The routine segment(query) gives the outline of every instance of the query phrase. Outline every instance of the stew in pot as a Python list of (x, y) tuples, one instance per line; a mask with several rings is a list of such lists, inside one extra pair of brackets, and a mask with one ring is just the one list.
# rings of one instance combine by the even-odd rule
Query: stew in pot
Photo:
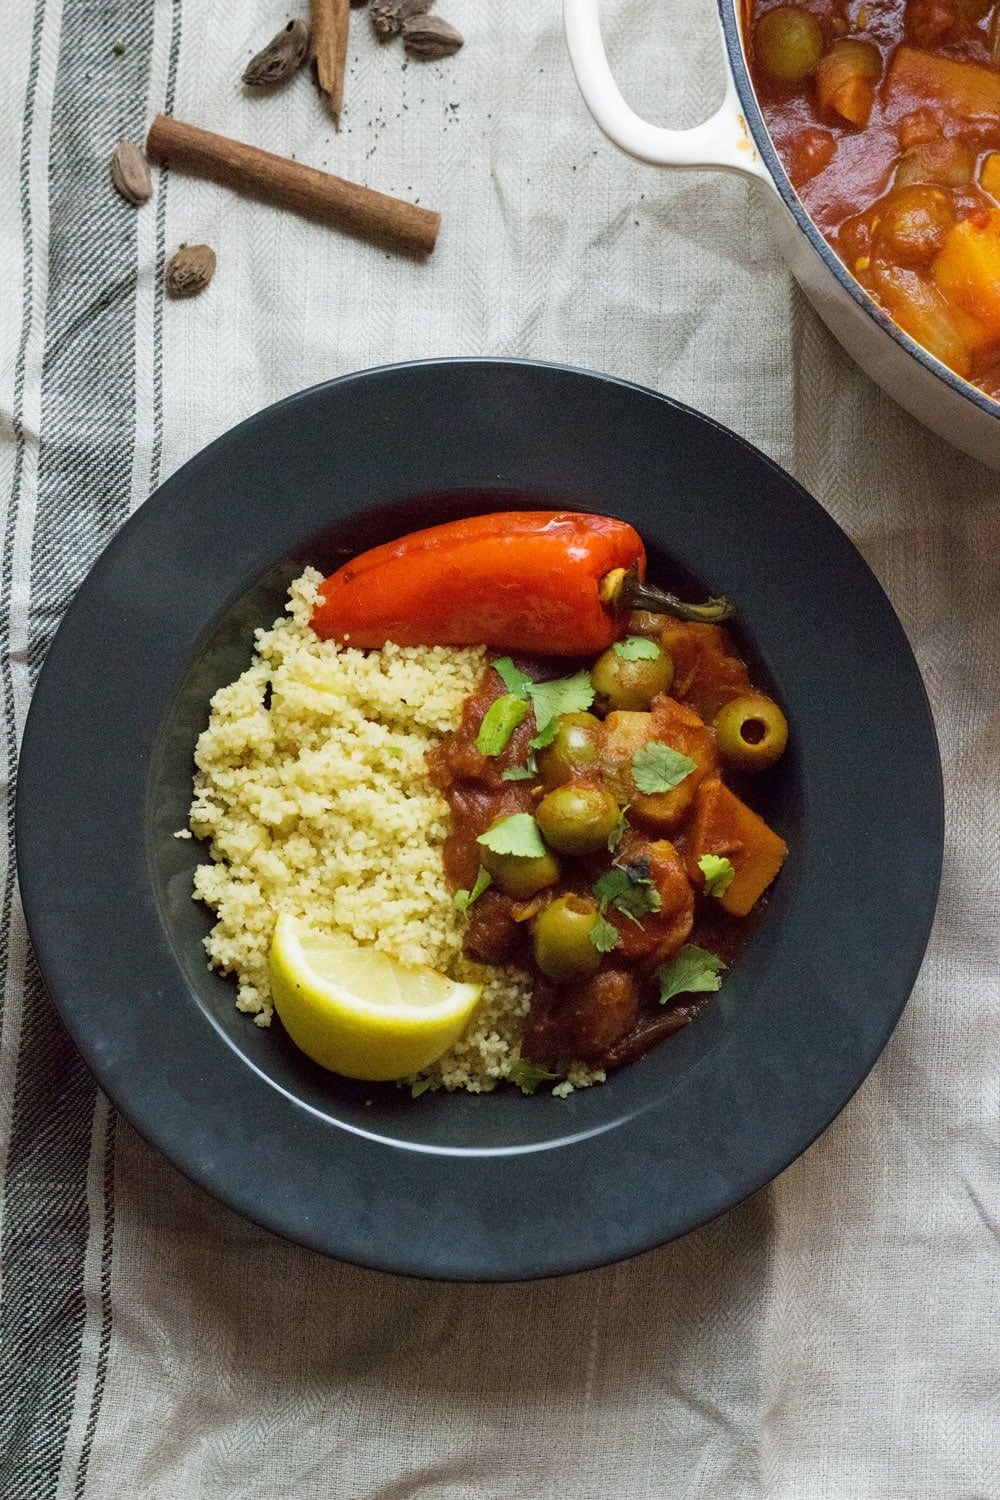
[(776, 148), (807, 210), (846, 266), (901, 328), (949, 367), (1000, 400), (1000, 0), (802, 0), (794, 5), (751, 0), (750, 64), (757, 95)]

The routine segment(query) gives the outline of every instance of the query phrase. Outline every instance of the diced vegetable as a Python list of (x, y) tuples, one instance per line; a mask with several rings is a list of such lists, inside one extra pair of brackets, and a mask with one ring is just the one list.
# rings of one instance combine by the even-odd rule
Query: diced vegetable
[(971, 370), (970, 350), (953, 312), (934, 283), (916, 270), (889, 266), (874, 266), (870, 277), (872, 288), (891, 317), (921, 345), (960, 375), (967, 376)]
[(735, 873), (732, 881), (719, 898), (721, 906), (736, 916), (746, 916), (777, 875), (786, 857), (787, 845), (763, 820), (715, 776), (702, 783), (696, 794), (693, 820), (687, 844), (688, 871), (694, 881), (701, 878), (700, 861), (707, 853), (728, 858)]
[(719, 626), (679, 621), (662, 622), (660, 640), (674, 662), (673, 695), (692, 708), (707, 722), (711, 722), (725, 702), (752, 689), (745, 665), (736, 654), (732, 639), (726, 630)]
[(1000, 152), (991, 152), (985, 159), (980, 174), (980, 187), (998, 202), (1000, 202)]
[(976, 322), (988, 339), (1000, 339), (1000, 209), (959, 222), (947, 233), (943, 248), (933, 264), (933, 277), (938, 287), (950, 304)]
[(904, 153), (896, 170), (894, 181), (895, 187), (903, 187), (918, 183), (932, 183), (950, 187), (961, 187), (971, 182), (975, 173), (976, 154), (971, 145), (962, 137), (939, 137), (912, 146)]
[(990, 67), (940, 56), (903, 45), (898, 48), (889, 70), (886, 85), (886, 101), (889, 112), (904, 112), (915, 105), (936, 104), (961, 119), (995, 118), (1000, 111), (1000, 71)]
[(881, 76), (882, 66), (878, 49), (870, 43), (856, 38), (844, 38), (835, 42), (821, 59), (816, 74), (816, 94), (820, 112), (829, 118), (838, 119), (857, 129), (867, 125), (875, 98), (875, 88)]
[[(629, 805), (629, 818), (658, 831), (669, 831), (677, 826), (691, 805), (697, 785), (717, 764), (713, 736), (694, 712), (667, 696), (657, 700), (652, 713), (620, 711), (610, 713), (604, 723), (605, 733), (601, 756), (607, 782), (621, 805)], [(653, 785), (645, 775), (650, 749), (656, 743), (684, 757), (684, 764), (675, 768), (684, 772), (670, 789), (644, 792), (637, 781), (635, 771), (637, 755), (641, 780)]]

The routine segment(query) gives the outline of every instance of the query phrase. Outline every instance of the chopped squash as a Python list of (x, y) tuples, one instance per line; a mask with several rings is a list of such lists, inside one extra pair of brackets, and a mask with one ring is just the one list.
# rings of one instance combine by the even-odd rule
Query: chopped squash
[(701, 784), (696, 794), (691, 831), (686, 843), (686, 865), (692, 882), (699, 886), (703, 878), (697, 862), (707, 854), (727, 857), (735, 872), (732, 882), (719, 899), (723, 908), (737, 916), (746, 916), (777, 875), (786, 857), (787, 845), (768, 825), (718, 778), (712, 777)]
[(724, 704), (752, 690), (746, 667), (737, 655), (732, 636), (721, 626), (677, 620), (667, 620), (659, 633), (660, 642), (674, 663), (672, 695), (693, 709), (707, 723), (711, 723)]
[(1000, 203), (1000, 152), (991, 152), (985, 159), (980, 172), (979, 183), (983, 190)]
[[(705, 777), (717, 769), (718, 761), (713, 734), (692, 710), (665, 694), (654, 699), (652, 712), (612, 711), (605, 718), (602, 757), (606, 782), (621, 803), (630, 807), (630, 820), (647, 829), (665, 833), (677, 828), (688, 812), (698, 786)], [(634, 757), (651, 744), (666, 745), (692, 761), (692, 768), (671, 790), (644, 792), (637, 787), (633, 773)]]
[(888, 313), (899, 326), (932, 354), (959, 374), (967, 378), (971, 370), (971, 360), (965, 328), (934, 283), (915, 269), (896, 266), (878, 265), (872, 270), (870, 281), (872, 289)]
[(959, 119), (991, 118), (1000, 113), (1000, 71), (994, 68), (935, 55), (903, 45), (898, 48), (887, 75), (886, 102), (890, 116), (904, 114), (917, 106), (937, 105)]
[(983, 330), (988, 341), (1000, 338), (1000, 209), (962, 220), (947, 232), (942, 249), (933, 262), (932, 271), (935, 282), (949, 303), (974, 320)]

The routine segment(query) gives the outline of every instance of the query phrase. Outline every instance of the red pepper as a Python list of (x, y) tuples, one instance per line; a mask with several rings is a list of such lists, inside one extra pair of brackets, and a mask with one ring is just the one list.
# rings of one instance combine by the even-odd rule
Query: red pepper
[(627, 615), (602, 599), (601, 586), (610, 573), (633, 570), (641, 582), (645, 572), (645, 552), (639, 534), (627, 523), (609, 517), (577, 513), (528, 511), (474, 516), (417, 532), (364, 553), (332, 574), (322, 585), (311, 622), (318, 635), (360, 648), (378, 648), (390, 641), (400, 645), (482, 645), (530, 653), (573, 656), (600, 653), (622, 635)]

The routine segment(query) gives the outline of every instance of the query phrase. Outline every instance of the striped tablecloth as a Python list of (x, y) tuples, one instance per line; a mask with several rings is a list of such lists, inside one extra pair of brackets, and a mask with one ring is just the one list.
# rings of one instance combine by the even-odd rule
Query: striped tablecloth
[[(377, 46), (361, 13), (353, 18), (343, 131), (335, 136), (305, 74), (273, 98), (248, 98), (237, 82), (245, 61), (289, 16), (281, 0), (5, 0), (0, 108), (0, 490), (3, 534), (0, 651), (5, 789), (10, 795), (31, 683), (69, 598), (118, 525), (178, 463), (234, 422), (280, 396), (340, 372), (406, 358), (446, 354), (516, 354), (570, 362), (637, 379), (709, 411), (787, 465), (853, 536), (893, 598), (921, 660), (941, 735), (950, 827), (935, 936), (914, 997), (879, 1066), (834, 1127), (768, 1191), (699, 1233), (634, 1262), (557, 1282), (509, 1287), (425, 1285), (345, 1267), (299, 1250), (240, 1220), (187, 1183), (108, 1109), (49, 1009), (30, 956), (9, 852), (2, 879), (0, 1493), (5, 1500), (389, 1497), (717, 1497), (732, 1500), (996, 1500), (1000, 1487), (997, 1109), (1000, 621), (998, 480), (921, 430), (851, 366), (794, 291), (766, 228), (760, 192), (738, 181), (664, 174), (625, 162), (596, 133), (574, 91), (554, 0), (440, 0), (468, 42), (449, 62), (405, 67), (399, 46)], [(161, 110), (441, 208), (445, 227), (428, 265), (404, 261), (179, 175), (159, 177), (153, 202), (136, 213), (109, 190), (107, 162), (119, 137), (137, 138)], [(605, 0), (610, 45), (632, 100), (655, 116), (689, 124), (702, 115), (719, 81), (711, 0)], [(164, 301), (163, 260), (182, 241), (213, 244), (220, 264), (209, 291), (188, 304)]]

